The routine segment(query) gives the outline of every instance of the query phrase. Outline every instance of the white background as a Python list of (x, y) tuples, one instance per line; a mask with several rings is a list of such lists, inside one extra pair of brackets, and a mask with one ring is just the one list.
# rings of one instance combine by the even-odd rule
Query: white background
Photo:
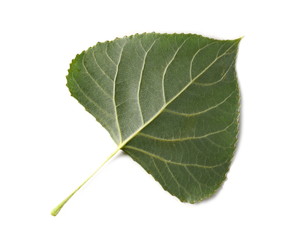
[[(154, 1), (85, 1), (59, 0), (39, 1), (1, 0), (0, 7), (0, 177), (0, 239), (58, 240), (67, 239), (200, 239), (285, 239), (284, 221), (285, 205), (284, 107), (285, 103), (285, 32), (284, 28), (285, 18), (283, 1), (221, 1), (217, 0), (201, 1)], [(242, 120), (240, 140), (237, 152), (226, 182), (215, 197), (196, 205), (182, 203), (163, 190), (158, 183), (137, 164), (127, 156), (120, 154), (107, 165), (90, 183), (74, 196), (57, 217), (50, 216), (50, 210), (84, 180), (116, 147), (107, 132), (95, 120), (68, 92), (65, 76), (71, 60), (76, 54), (99, 42), (137, 33), (153, 32), (170, 33), (176, 32), (195, 33), (220, 39), (233, 39), (243, 36), (238, 55), (237, 69), (242, 96)]]

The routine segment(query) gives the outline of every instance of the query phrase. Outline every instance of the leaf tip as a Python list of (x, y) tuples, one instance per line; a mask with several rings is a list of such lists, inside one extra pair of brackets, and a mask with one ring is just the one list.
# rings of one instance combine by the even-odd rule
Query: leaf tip
[(234, 40), (237, 41), (239, 43), (244, 37), (245, 36), (242, 36), (236, 39)]

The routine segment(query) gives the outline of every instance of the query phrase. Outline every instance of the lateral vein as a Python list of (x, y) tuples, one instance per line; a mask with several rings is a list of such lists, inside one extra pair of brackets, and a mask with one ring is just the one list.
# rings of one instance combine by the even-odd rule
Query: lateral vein
[(86, 99), (94, 105), (101, 111), (108, 116), (113, 118), (113, 116), (105, 110), (99, 106), (96, 102), (85, 93), (75, 79), (72, 73), (72, 78), (74, 81), (74, 82), (79, 90), (85, 97)]
[(215, 168), (220, 166), (226, 163), (227, 161), (224, 162), (219, 164), (210, 166), (197, 164), (185, 163), (178, 162), (174, 162), (170, 160), (168, 160), (162, 157), (155, 154), (151, 153), (147, 151), (133, 146), (127, 145), (123, 148), (131, 149), (145, 154), (159, 160), (168, 164), (171, 164), (186, 167), (184, 166), (189, 167), (206, 168)]
[(84, 60), (85, 60), (86, 52), (83, 56), (82, 60), (82, 64), (85, 71), (89, 77), (98, 87), (104, 94), (110, 98), (112, 98), (110, 94), (105, 91), (101, 86), (90, 73), (86, 66)]
[(96, 58), (94, 51), (92, 51), (92, 55), (95, 63), (103, 74), (104, 75), (108, 78), (106, 79), (108, 79), (113, 82), (113, 80), (102, 68), (99, 64)]
[(177, 115), (186, 117), (190, 117), (200, 115), (209, 111), (218, 107), (224, 103), (234, 94), (235, 90), (232, 93), (223, 100), (217, 104), (210, 107), (206, 109), (199, 112), (191, 113), (185, 113), (179, 112), (166, 108), (164, 111), (169, 113)]
[(151, 139), (158, 140), (158, 141), (171, 142), (179, 142), (191, 140), (207, 138), (208, 137), (219, 133), (224, 132), (235, 122), (236, 122), (236, 118), (234, 121), (225, 128), (221, 130), (213, 132), (200, 136), (192, 136), (181, 138), (164, 138), (158, 137), (151, 135), (139, 132), (138, 135)]
[(117, 130), (118, 128), (119, 139), (119, 143), (123, 142), (122, 141), (122, 135), (119, 123), (116, 104), (116, 98), (115, 100), (116, 92), (116, 82), (118, 73), (119, 65), (120, 64), (123, 51), (126, 44), (126, 42), (122, 47), (119, 58), (118, 63), (116, 67), (115, 78), (114, 76), (113, 87), (113, 96), (114, 108), (116, 120)]
[(142, 78), (143, 72), (145, 68), (146, 59), (149, 52), (152, 48), (156, 42), (159, 38), (155, 39), (147, 51), (146, 52), (142, 45), (141, 40), (140, 41), (142, 47), (145, 52), (144, 58), (143, 59), (142, 68), (140, 74), (139, 82), (138, 83), (137, 98), (138, 106), (142, 122), (143, 124), (144, 122), (144, 120), (142, 111), (140, 101), (140, 93)]
[(162, 90), (164, 103), (166, 103), (165, 90), (165, 76), (169, 67), (174, 60), (179, 51), (183, 46), (186, 42), (186, 41), (190, 39), (190, 37), (189, 37), (182, 42), (182, 43), (177, 49), (174, 53), (173, 57), (170, 60), (166, 66), (163, 73), (162, 82)]

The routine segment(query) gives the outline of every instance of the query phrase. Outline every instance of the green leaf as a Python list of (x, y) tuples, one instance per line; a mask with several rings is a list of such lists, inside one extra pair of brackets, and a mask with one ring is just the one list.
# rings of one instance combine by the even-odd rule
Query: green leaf
[(100, 43), (76, 56), (70, 67), (67, 79), (67, 85), (71, 93), (108, 131), (118, 147), (128, 154), (159, 182), (164, 189), (184, 202), (194, 203), (212, 195), (224, 181), (231, 162), (236, 145), (238, 129), (239, 105), (239, 92), (235, 68), (235, 64), (238, 46), (240, 39), (232, 40), (217, 40), (191, 34), (166, 34), (146, 33), (117, 39), (109, 42)]

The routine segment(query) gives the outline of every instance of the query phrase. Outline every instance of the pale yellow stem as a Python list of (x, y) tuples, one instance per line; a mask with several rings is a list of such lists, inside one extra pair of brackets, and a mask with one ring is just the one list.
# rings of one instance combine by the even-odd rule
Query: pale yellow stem
[(117, 152), (121, 149), (120, 146), (102, 163), (85, 181), (66, 198), (58, 205), (51, 211), (51, 215), (54, 216), (56, 216), (60, 211), (63, 207), (74, 194), (79, 190), (100, 170), (113, 156), (117, 154)]

